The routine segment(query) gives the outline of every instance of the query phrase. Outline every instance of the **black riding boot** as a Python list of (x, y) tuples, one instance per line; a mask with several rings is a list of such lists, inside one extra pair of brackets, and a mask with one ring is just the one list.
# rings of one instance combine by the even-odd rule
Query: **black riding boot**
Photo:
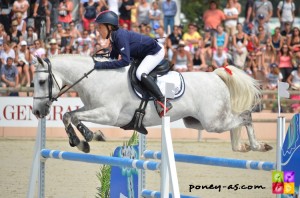
[[(165, 98), (157, 85), (152, 77), (147, 75), (148, 74), (143, 73), (141, 77), (141, 82), (144, 87), (148, 90), (153, 97), (155, 97), (155, 106), (158, 113), (160, 117), (162, 117), (164, 113), (164, 102)], [(172, 108), (172, 104), (167, 100), (166, 103), (166, 113)]]

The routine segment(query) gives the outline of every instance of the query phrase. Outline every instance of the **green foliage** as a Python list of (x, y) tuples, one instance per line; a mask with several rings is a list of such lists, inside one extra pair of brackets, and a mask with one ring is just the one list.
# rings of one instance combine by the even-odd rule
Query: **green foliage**
[[(110, 184), (111, 170), (111, 166), (109, 165), (102, 165), (101, 167), (100, 165), (100, 170), (96, 175), (99, 181), (100, 185), (100, 187), (97, 187), (97, 191), (96, 198), (109, 198), (110, 194)], [(123, 144), (128, 146), (137, 145), (138, 143), (139, 137), (136, 131), (134, 131), (134, 132), (129, 140)]]

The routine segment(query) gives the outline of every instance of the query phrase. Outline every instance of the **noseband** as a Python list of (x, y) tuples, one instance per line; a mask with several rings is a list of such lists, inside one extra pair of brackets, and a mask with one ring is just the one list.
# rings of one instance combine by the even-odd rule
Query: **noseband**
[(52, 72), (52, 66), (50, 60), (47, 58), (44, 59), (44, 60), (47, 64), (48, 65), (48, 69), (40, 70), (36, 70), (35, 73), (39, 73), (44, 72), (42, 73), (46, 73), (50, 74), (48, 76), (48, 96), (34, 97), (32, 98), (35, 99), (43, 99), (48, 98), (50, 102), (57, 101), (58, 96), (54, 97), (52, 95), (53, 80), (54, 78), (55, 83), (59, 89), (60, 91), (64, 88), (62, 87), (61, 89), (55, 77)]

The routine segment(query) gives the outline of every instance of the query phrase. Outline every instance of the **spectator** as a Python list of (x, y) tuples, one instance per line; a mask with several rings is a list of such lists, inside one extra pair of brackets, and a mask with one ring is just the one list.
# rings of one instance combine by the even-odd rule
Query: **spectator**
[[(7, 63), (5, 65), (1, 67), (1, 83), (2, 87), (6, 88), (7, 87), (12, 87), (16, 88), (19, 87), (19, 82), (18, 71), (16, 67), (16, 66), (13, 65), (13, 59), (15, 58), (9, 57), (8, 56), (5, 62)], [(14, 96), (18, 96), (18, 93), (11, 93), (7, 95)]]
[(292, 89), (295, 90), (299, 90), (300, 92), (300, 64), (298, 65), (296, 70), (292, 71), (287, 80), (287, 81)]
[(5, 32), (9, 32), (11, 20), (11, 12), (12, 14), (11, 10), (10, 1), (1, 1), (0, 6), (0, 23), (4, 26)]
[(122, 0), (121, 6), (119, 8), (119, 14), (120, 12), (119, 19), (119, 25), (122, 26), (123, 26), (124, 23), (127, 24), (129, 31), (131, 28), (131, 9), (134, 8), (134, 4), (133, 0)]
[(231, 37), (236, 33), (236, 29), (238, 17), (239, 12), (235, 6), (234, 0), (227, 0), (227, 6), (224, 10), (225, 18), (225, 30), (227, 34)]
[(33, 47), (32, 51), (33, 49), (32, 54), (39, 57), (43, 59), (46, 57), (46, 53), (45, 49), (43, 45), (43, 42), (40, 40), (35, 40), (34, 43), (34, 49)]
[(295, 54), (300, 52), (300, 31), (298, 27), (294, 27), (292, 33), (291, 39), (288, 40), (288, 45), (291, 51)]
[(26, 41), (28, 46), (30, 47), (34, 45), (34, 41), (38, 39), (38, 37), (36, 33), (34, 32), (34, 28), (30, 26), (26, 28), (28, 29), (27, 30), (23, 37), (23, 41), (24, 40)]
[(252, 14), (253, 12), (254, 0), (247, 0), (245, 7), (245, 19), (244, 23), (243, 30), (246, 34), (250, 34), (251, 32), (252, 27), (253, 29), (253, 14)]
[(23, 40), (22, 34), (21, 31), (20, 31), (17, 29), (18, 23), (15, 19), (13, 22), (12, 20), (12, 25), (11, 30), (8, 35), (8, 40), (12, 43), (19, 44), (20, 41)]
[(175, 25), (173, 30), (171, 34), (167, 37), (167, 41), (165, 42), (167, 42), (168, 58), (170, 60), (172, 60), (173, 55), (179, 43), (179, 42), (182, 38), (182, 32), (181, 28), (177, 25)]
[(180, 41), (178, 45), (177, 50), (175, 51), (173, 55), (172, 62), (174, 65), (173, 69), (178, 72), (182, 72), (193, 71), (192, 58), (191, 54), (187, 51), (185, 49), (185, 43), (184, 41)]
[(287, 44), (283, 44), (283, 45), (280, 52), (279, 56), (277, 56), (277, 62), (279, 63), (279, 67), (281, 74), (282, 72), (283, 77), (282, 81), (285, 83), (288, 77), (291, 73), (293, 69), (292, 64), (292, 60), (293, 56)]
[[(167, 56), (167, 49), (166, 51), (167, 43), (167, 36), (165, 32), (164, 31), (164, 27), (159, 25), (155, 25), (154, 28), (155, 33), (155, 37), (158, 43), (162, 44), (165, 48), (165, 52)], [(149, 24), (149, 28), (151, 29), (151, 27)]]
[(21, 86), (25, 86), (25, 84), (28, 88), (30, 85), (30, 76), (29, 69), (30, 53), (28, 49), (27, 48), (27, 42), (25, 41), (21, 41), (20, 44), (20, 49), (16, 48), (18, 49), (15, 51), (16, 56), (16, 60), (19, 77), (19, 81)]
[(11, 43), (8, 41), (7, 41), (3, 43), (3, 51), (2, 49), (1, 54), (0, 56), (2, 65), (8, 64), (6, 62), (6, 61), (8, 57), (14, 58), (12, 59), (14, 60), (16, 58), (14, 50), (11, 47)]
[[(50, 2), (52, 6), (50, 18), (51, 25), (51, 29), (55, 29), (56, 27), (57, 22), (58, 24), (58, 18), (59, 14), (58, 13), (58, 9), (60, 1), (54, 0), (49, 0), (49, 2)], [(38, 1), (40, 0), (36, 0)]]
[(194, 61), (194, 66), (197, 65), (201, 66), (195, 70), (206, 70), (208, 65), (208, 61), (212, 59), (212, 53), (213, 39), (210, 33), (210, 29), (206, 27), (205, 31), (204, 38), (199, 41), (199, 47), (194, 56), (193, 63)]
[(276, 27), (274, 31), (274, 33), (271, 37), (272, 46), (273, 46), (276, 52), (276, 54), (279, 53), (280, 50), (282, 46), (283, 42), (282, 36), (281, 36), (280, 32), (280, 28), (278, 27)]
[(269, 66), (273, 63), (275, 63), (276, 59), (276, 51), (273, 46), (271, 42), (267, 43), (265, 52), (263, 53), (262, 58), (263, 70), (265, 74), (269, 73)]
[(253, 27), (252, 32), (253, 33), (257, 36), (258, 36), (259, 32), (259, 27), (262, 26), (264, 30), (267, 34), (270, 34), (269, 26), (268, 25), (265, 21), (265, 16), (262, 14), (261, 13), (258, 17), (258, 19), (255, 26)]
[(151, 7), (149, 3), (148, 4), (147, 0), (140, 0), (140, 2), (137, 8), (137, 19), (139, 24), (144, 23), (144, 24), (148, 24), (150, 23), (149, 16), (149, 12)]
[[(70, 28), (70, 32), (73, 38), (76, 39), (80, 37), (81, 37), (81, 33), (80, 32), (75, 25), (75, 22), (73, 21), (72, 20), (69, 24)], [(95, 29), (94, 24), (95, 23), (91, 23), (90, 24), (90, 31), (94, 32), (93, 31), (92, 29), (91, 31), (92, 26), (91, 28), (92, 24), (93, 24), (93, 26)]]
[(86, 44), (90, 47), (88, 48), (92, 48), (92, 39), (91, 39), (87, 30), (84, 30), (82, 35), (83, 36), (77, 39), (77, 43), (78, 47), (77, 47), (79, 52), (82, 51), (84, 43), (85, 44)]
[(81, 52), (75, 51), (69, 46), (67, 46), (62, 49), (62, 54), (74, 54), (74, 53), (78, 54)]
[(275, 63), (273, 63), (269, 65), (270, 69), (270, 72), (268, 73), (266, 79), (267, 77), (267, 89), (272, 90), (276, 90), (277, 88), (278, 81), (282, 81), (283, 77), (282, 74), (281, 74), (277, 64)]
[(197, 26), (195, 23), (190, 23), (188, 26), (188, 30), (187, 32), (183, 34), (183, 39), (189, 50), (192, 54), (194, 54), (198, 47), (199, 42), (202, 38), (198, 31)]
[(226, 18), (222, 10), (218, 9), (217, 3), (215, 0), (211, 0), (210, 3), (210, 8), (204, 12), (203, 18), (204, 22), (205, 29), (206, 28), (210, 28), (213, 34), (217, 32), (217, 27), (222, 24), (222, 23)]
[(71, 0), (63, 0), (59, 5), (58, 9), (59, 11), (59, 15), (58, 22), (62, 23), (63, 27), (65, 27), (72, 21), (72, 17), (73, 3)]
[[(16, 13), (20, 12), (22, 15), (22, 19), (25, 19), (26, 21), (27, 17), (27, 13), (29, 6), (29, 4), (27, 0), (17, 0), (15, 1), (14, 1), (12, 9), (13, 12)], [(13, 19), (16, 17), (14, 14)]]
[(49, 57), (54, 56), (60, 54), (60, 50), (58, 48), (56, 40), (52, 38), (49, 43), (50, 45), (50, 47), (47, 51), (47, 52), (46, 56)]
[(214, 37), (214, 48), (216, 51), (216, 48), (220, 47), (227, 52), (228, 52), (228, 35), (224, 30), (222, 25), (218, 25), (217, 28), (217, 32)]
[(162, 13), (158, 6), (158, 3), (155, 1), (153, 1), (152, 5), (152, 9), (150, 9), (149, 14), (150, 24), (153, 29), (154, 25), (160, 25), (160, 21), (162, 16)]
[(7, 41), (7, 34), (4, 28), (4, 25), (0, 23), (0, 44), (3, 45), (3, 43)]
[(19, 30), (22, 34), (23, 36), (26, 32), (26, 25), (27, 27), (26, 21), (22, 19), (22, 14), (19, 12), (20, 13), (16, 13), (16, 19), (15, 19), (18, 23), (17, 30)]
[(37, 31), (37, 34), (40, 35), (40, 31), (41, 23), (42, 20), (45, 20), (46, 24), (46, 36), (49, 37), (50, 35), (50, 30), (51, 22), (50, 18), (52, 9), (52, 4), (47, 0), (40, 0), (36, 2), (34, 6), (33, 17), (35, 17), (35, 27)]
[[(233, 0), (234, 4), (234, 6), (238, 11), (238, 16), (240, 14), (242, 10), (241, 5), (238, 1), (239, 0)], [(237, 20), (238, 20), (238, 19), (237, 18)]]
[(284, 26), (284, 30), (282, 32), (281, 30), (281, 35), (287, 38), (287, 40), (290, 39), (291, 35), (292, 37), (292, 30), (291, 23), (287, 22), (286, 22)]
[[(147, 24), (145, 27), (145, 32), (144, 34), (152, 38), (157, 38), (158, 42), (163, 44), (164, 45), (163, 43), (165, 43), (166, 36), (161, 38), (160, 37), (158, 34), (159, 33), (154, 34), (151, 32), (153, 32), (151, 27), (150, 24)], [(154, 32), (156, 32), (156, 29), (161, 29), (159, 25), (155, 27), (154, 28)], [(159, 30), (158, 31), (161, 35), (161, 30)]]
[(118, 2), (119, 4), (119, 0), (107, 0), (108, 5), (109, 9), (110, 10), (114, 12), (118, 15), (119, 15), (118, 6), (119, 8)]
[(268, 23), (273, 14), (273, 7), (272, 3), (268, 0), (259, 0), (254, 3), (254, 5), (253, 14), (255, 19), (254, 23), (257, 29), (259, 22), (259, 16), (264, 16), (264, 21), (268, 27), (269, 25)]
[(247, 74), (248, 73), (251, 76), (256, 79), (257, 77), (257, 71), (258, 63), (256, 53), (255, 51), (250, 51), (247, 56), (246, 66), (245, 70)]
[(62, 23), (58, 23), (57, 26), (57, 28), (55, 32), (53, 33), (52, 38), (56, 39), (58, 45), (60, 46), (61, 44), (61, 39), (64, 34), (65, 34), (65, 30), (63, 28)]
[(226, 52), (224, 50), (223, 46), (218, 46), (216, 51), (213, 53), (212, 62), (212, 66), (216, 69), (220, 67), (226, 66), (228, 65)]
[(72, 47), (74, 42), (74, 39), (71, 34), (70, 30), (71, 30), (69, 26), (68, 25), (65, 29), (65, 33), (62, 35), (61, 40), (61, 46), (59, 47), (64, 47), (68, 46)]
[(237, 24), (237, 28), (238, 32), (233, 36), (233, 55), (234, 65), (242, 69), (244, 69), (245, 63), (247, 56), (248, 52), (246, 47), (247, 45), (247, 34), (243, 32), (243, 27), (241, 23), (239, 23)]
[(139, 23), (138, 25), (137, 14), (137, 8), (139, 4), (139, 0), (132, 0), (134, 1), (134, 5), (131, 10), (131, 22), (132, 26), (137, 27), (138, 27)]
[(277, 16), (280, 22), (281, 26), (280, 27), (282, 31), (284, 28), (284, 24), (287, 22), (292, 23), (294, 22), (295, 14), (295, 4), (291, 1), (293, 0), (282, 0), (284, 1), (280, 1), (277, 7)]
[(99, 0), (99, 5), (97, 11), (97, 15), (101, 12), (102, 12), (109, 9), (108, 4), (107, 6), (106, 0)]
[(94, 22), (95, 19), (97, 15), (97, 10), (99, 6), (98, 2), (94, 2), (93, 0), (87, 0), (89, 1), (82, 4), (81, 3), (80, 10), (80, 14), (83, 24), (83, 26), (85, 30), (89, 30), (89, 23)]
[(175, 1), (173, 0), (165, 0), (162, 4), (162, 11), (164, 15), (164, 19), (163, 17), (164, 23), (164, 29), (165, 33), (169, 34), (169, 26), (170, 28), (170, 33), (174, 28), (174, 19), (177, 12), (177, 5)]

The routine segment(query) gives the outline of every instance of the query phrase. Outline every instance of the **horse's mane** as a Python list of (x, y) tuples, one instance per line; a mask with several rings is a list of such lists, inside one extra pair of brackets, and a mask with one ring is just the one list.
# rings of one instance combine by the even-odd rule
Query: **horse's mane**
[[(90, 56), (79, 54), (56, 54), (58, 55), (54, 55), (49, 58), (52, 59), (63, 57), (75, 57), (88, 58), (92, 58), (92, 56)], [(108, 61), (109, 59), (105, 57), (99, 57), (95, 57), (95, 59), (99, 59), (100, 58), (102, 62), (103, 61)]]

